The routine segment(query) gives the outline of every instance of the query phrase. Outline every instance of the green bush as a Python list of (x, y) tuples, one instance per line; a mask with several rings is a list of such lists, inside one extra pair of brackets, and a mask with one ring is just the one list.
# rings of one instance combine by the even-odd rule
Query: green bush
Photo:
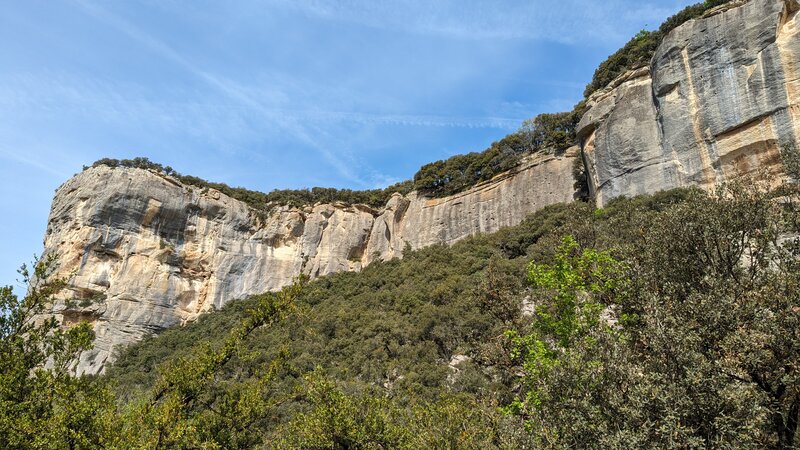
[(570, 112), (547, 114), (541, 114), (532, 119), (525, 120), (519, 130), (494, 143), (487, 149), (483, 151), (454, 156), (448, 159), (426, 164), (414, 175), (413, 187), (424, 195), (434, 197), (448, 196), (460, 192), (518, 166), (523, 157), (538, 152), (549, 152), (560, 153), (576, 143), (576, 128), (583, 110), (582, 102)]

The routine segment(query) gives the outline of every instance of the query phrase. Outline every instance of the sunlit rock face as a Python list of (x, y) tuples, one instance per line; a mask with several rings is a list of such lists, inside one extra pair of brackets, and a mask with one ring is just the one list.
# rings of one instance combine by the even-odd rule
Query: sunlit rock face
[(743, 175), (756, 175), (778, 181), (785, 176), (782, 155), (786, 147), (797, 148), (800, 122), (799, 82), (800, 47), (797, 13), (800, 9), (797, 0), (752, 0), (733, 3), (710, 12), (703, 18), (690, 21), (673, 30), (659, 47), (649, 67), (628, 72), (588, 99), (588, 110), (578, 127), (584, 158), (589, 169), (591, 190), (600, 206), (613, 197), (650, 193), (679, 186), (695, 185), (708, 189)]
[(55, 194), (45, 238), (45, 252), (59, 254), (60, 266), (56, 275), (68, 279), (69, 285), (52, 311), (66, 324), (89, 320), (97, 335), (95, 348), (81, 357), (78, 373), (98, 373), (113, 358), (116, 350), (144, 336), (186, 322), (233, 299), (277, 289), (288, 284), (300, 273), (314, 278), (341, 271), (357, 271), (373, 261), (400, 257), (405, 247), (418, 248), (438, 243), (451, 243), (477, 233), (498, 231), (501, 227), (518, 224), (529, 213), (551, 204), (571, 201), (574, 192), (571, 171), (578, 149), (561, 156), (541, 155), (525, 161), (519, 168), (450, 198), (428, 199), (413, 193), (407, 196), (395, 194), (381, 211), (360, 205), (320, 204), (302, 209), (279, 208), (262, 218), (246, 205), (217, 191), (184, 185), (169, 176), (141, 169), (97, 167), (86, 170), (64, 183)]
[[(97, 333), (96, 347), (81, 358), (78, 373), (98, 373), (112, 359), (116, 350), (144, 336), (186, 322), (229, 301), (286, 286), (300, 273), (314, 278), (341, 271), (357, 271), (374, 261), (400, 257), (405, 249), (459, 241), (468, 236), (520, 223), (526, 215), (548, 205), (573, 200), (572, 166), (579, 149), (573, 148), (564, 155), (538, 155), (522, 163), (518, 169), (447, 198), (431, 199), (415, 194), (393, 196), (380, 211), (359, 205), (321, 204), (302, 209), (278, 208), (262, 218), (246, 205), (216, 191), (187, 186), (163, 174), (137, 169), (97, 167), (78, 174), (59, 188), (54, 199), (45, 241), (45, 252), (60, 254), (59, 275), (68, 279), (70, 285), (52, 311), (66, 324), (89, 320)], [(726, 5), (703, 18), (687, 22), (667, 36), (648, 67), (630, 71), (588, 99), (588, 110), (578, 127), (582, 156), (589, 172), (590, 187), (599, 207), (613, 197), (650, 193), (680, 186), (696, 185), (708, 189), (744, 175), (755, 174), (777, 182), (786, 177), (782, 151), (798, 147), (800, 41), (798, 37), (798, 0), (750, 0)]]

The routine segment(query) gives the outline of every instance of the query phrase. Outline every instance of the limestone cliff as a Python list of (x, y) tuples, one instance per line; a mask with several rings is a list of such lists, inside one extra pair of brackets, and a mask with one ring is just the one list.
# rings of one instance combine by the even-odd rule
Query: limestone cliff
[(570, 201), (574, 192), (571, 171), (577, 148), (563, 156), (539, 155), (524, 162), (517, 170), (499, 176), (462, 193), (441, 199), (428, 199), (412, 193), (406, 197), (396, 193), (381, 211), (358, 205), (320, 204), (302, 209), (279, 208), (263, 219), (246, 205), (215, 190), (203, 190), (183, 184), (163, 174), (140, 169), (98, 167), (85, 170), (62, 185), (55, 194), (45, 240), (45, 252), (59, 254), (60, 266), (57, 275), (68, 278), (69, 286), (53, 310), (66, 324), (82, 320), (92, 321), (97, 337), (94, 350), (83, 355), (77, 370), (82, 373), (97, 373), (112, 358), (116, 349), (149, 334), (192, 319), (231, 300), (279, 288), (303, 272), (313, 278), (340, 271), (356, 271), (376, 260), (401, 256), (405, 247), (418, 248), (437, 243), (451, 243), (479, 232), (491, 232), (520, 222), (527, 214), (550, 204)]
[[(360, 205), (321, 204), (301, 209), (279, 208), (263, 219), (246, 205), (218, 192), (189, 187), (163, 174), (137, 169), (98, 167), (84, 171), (62, 185), (54, 198), (44, 249), (61, 255), (60, 275), (69, 278), (69, 288), (53, 310), (67, 324), (81, 320), (93, 321), (97, 337), (95, 349), (82, 357), (78, 372), (97, 373), (120, 346), (173, 325), (183, 323), (231, 300), (282, 287), (300, 273), (315, 277), (341, 271), (358, 271), (373, 261), (401, 256), (404, 249), (452, 242), (480, 232), (490, 232), (521, 222), (526, 215), (549, 204), (571, 201), (573, 193), (571, 169), (577, 149), (563, 156), (537, 155), (514, 170), (459, 194), (439, 199), (397, 194), (379, 211)], [(682, 25), (665, 37), (649, 66), (628, 72), (588, 99), (587, 110), (578, 127), (583, 159), (589, 172), (590, 186), (599, 206), (615, 196), (648, 193), (679, 186), (696, 185), (709, 189), (729, 179), (756, 172), (776, 180), (786, 177), (783, 149), (797, 149), (800, 123), (800, 47), (797, 0), (753, 0), (730, 3)]]
[(709, 189), (727, 180), (755, 172), (776, 180), (785, 176), (781, 151), (798, 148), (800, 117), (800, 44), (797, 13), (800, 8), (797, 0), (752, 0), (735, 2), (711, 11), (705, 17), (685, 23), (666, 36), (648, 67), (628, 72), (588, 99), (588, 109), (578, 127), (584, 159), (590, 174), (590, 187), (599, 205), (616, 196), (649, 193), (678, 186), (697, 185)]

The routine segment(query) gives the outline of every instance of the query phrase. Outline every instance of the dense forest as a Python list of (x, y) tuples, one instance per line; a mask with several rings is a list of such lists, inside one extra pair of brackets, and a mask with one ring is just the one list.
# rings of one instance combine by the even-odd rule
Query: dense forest
[(771, 191), (732, 186), (713, 195), (692, 188), (615, 201), (599, 210), (584, 202), (551, 206), (532, 215), (520, 225), (446, 246), (436, 246), (407, 253), (403, 259), (374, 263), (359, 273), (341, 273), (310, 282), (302, 280), (282, 291), (233, 302), (187, 326), (173, 329), (127, 348), (103, 377), (71, 377), (69, 371), (73, 357), (92, 345), (92, 333), (89, 324), (61, 330), (52, 321), (33, 321), (60, 284), (36, 285), (48, 269), (46, 260), (26, 277), (34, 282), (27, 296), (18, 299), (8, 288), (0, 291), (0, 440), (9, 448), (311, 448), (323, 449), (436, 448), (795, 448), (800, 406), (800, 219), (797, 186)]

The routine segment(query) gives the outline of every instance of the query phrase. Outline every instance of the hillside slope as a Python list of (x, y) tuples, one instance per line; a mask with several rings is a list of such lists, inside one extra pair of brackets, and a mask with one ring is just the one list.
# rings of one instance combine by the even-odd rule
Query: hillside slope
[(83, 355), (78, 370), (82, 373), (98, 373), (113, 354), (115, 347), (133, 342), (146, 335), (195, 319), (199, 314), (221, 307), (230, 300), (281, 288), (301, 273), (313, 278), (343, 271), (357, 271), (373, 262), (401, 256), (407, 246), (414, 249), (441, 243), (450, 244), (476, 233), (491, 232), (520, 223), (527, 214), (550, 204), (572, 201), (573, 191), (572, 168), (576, 153), (561, 155), (534, 155), (515, 170), (449, 197), (427, 199), (413, 192), (406, 196), (395, 194), (380, 211), (363, 205), (319, 204), (303, 208), (276, 207), (267, 216), (218, 191), (186, 185), (165, 174), (142, 169), (99, 166), (85, 170), (60, 187), (54, 199), (45, 240), (45, 254), (59, 254), (61, 266), (54, 276), (69, 276), (70, 284), (53, 311), (66, 323), (90, 320), (98, 337), (93, 351)]
[(110, 382), (131, 415), (169, 413), (159, 423), (127, 428), (124, 440), (158, 436), (229, 446), (279, 448), (658, 448), (682, 447), (794, 448), (800, 402), (797, 327), (800, 320), (800, 229), (797, 186), (769, 196), (741, 186), (717, 196), (684, 189), (611, 202), (600, 211), (584, 203), (553, 205), (500, 232), (468, 238), (451, 246), (438, 245), (410, 252), (404, 258), (372, 264), (359, 273), (337, 273), (309, 283), (292, 297), (296, 308), (288, 318), (260, 327), (231, 345), (231, 336), (272, 297), (265, 295), (235, 302), (184, 327), (178, 327), (128, 347), (101, 380)]
[[(185, 323), (234, 299), (286, 286), (297, 275), (321, 276), (342, 271), (358, 271), (375, 261), (399, 257), (407, 246), (414, 249), (441, 243), (450, 244), (477, 233), (491, 232), (520, 223), (526, 215), (551, 204), (571, 201), (575, 195), (572, 167), (578, 152), (575, 148), (559, 156), (542, 151), (526, 158), (519, 166), (462, 192), (442, 198), (427, 198), (416, 192), (395, 195), (381, 208), (333, 203), (296, 208), (275, 207), (267, 215), (212, 188), (184, 184), (163, 172), (131, 168), (95, 166), (67, 181), (56, 193), (45, 238), (45, 253), (61, 256), (60, 276), (70, 275), (70, 286), (52, 312), (64, 323), (91, 321), (98, 338), (95, 349), (81, 358), (80, 373), (98, 373), (113, 356), (115, 349), (174, 325)], [(577, 131), (592, 196), (600, 207), (613, 198), (695, 185), (711, 191), (718, 185), (753, 173), (776, 183), (798, 175), (786, 161), (798, 159), (800, 127), (796, 91), (800, 88), (795, 66), (800, 63), (800, 41), (796, 27), (798, 0), (752, 0), (730, 2), (676, 27), (664, 36), (649, 66), (632, 70), (590, 96)], [(447, 173), (439, 175), (433, 163), (432, 184), (461, 166), (444, 164)]]

